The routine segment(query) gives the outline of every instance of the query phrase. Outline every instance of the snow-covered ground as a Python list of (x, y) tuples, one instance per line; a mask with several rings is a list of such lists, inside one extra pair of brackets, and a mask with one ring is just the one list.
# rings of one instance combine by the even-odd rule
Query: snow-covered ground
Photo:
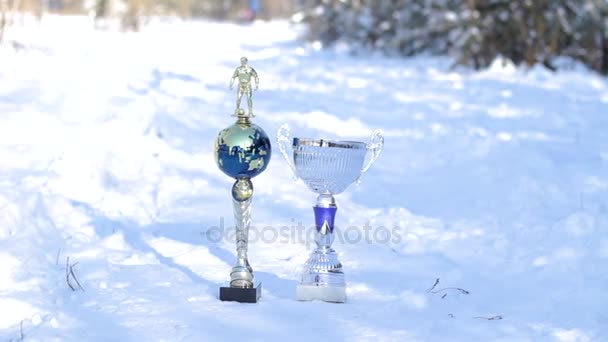
[[(25, 46), (0, 46), (0, 340), (51, 341), (216, 341), (220, 340), (479, 341), (607, 341), (608, 337), (608, 81), (579, 68), (554, 74), (540, 68), (521, 70), (499, 62), (481, 73), (451, 68), (448, 60), (432, 58), (392, 59), (375, 56), (352, 56), (336, 51), (320, 51), (296, 41), (297, 31), (284, 22), (258, 23), (251, 26), (211, 23), (154, 23), (139, 33), (95, 32), (88, 19), (47, 17), (41, 26), (12, 30), (6, 36)], [(348, 282), (348, 303), (295, 302), (294, 295), (300, 267), (309, 255), (305, 237), (299, 238), (299, 222), (310, 232), (315, 195), (300, 182), (294, 182), (276, 147), (269, 168), (254, 180), (254, 225), (250, 255), (256, 278), (263, 283), (263, 297), (258, 305), (219, 302), (218, 287), (226, 282), (235, 256), (228, 228), (233, 224), (230, 194), (231, 180), (216, 167), (211, 150), (216, 133), (233, 122), (234, 92), (228, 90), (229, 79), (244, 54), (261, 77), (260, 90), (253, 95), (257, 122), (272, 138), (280, 124), (288, 122), (296, 136), (365, 140), (375, 127), (385, 130), (386, 150), (361, 183), (338, 196), (337, 224), (346, 235), (336, 241)], [(228, 237), (217, 241), (221, 222)]]

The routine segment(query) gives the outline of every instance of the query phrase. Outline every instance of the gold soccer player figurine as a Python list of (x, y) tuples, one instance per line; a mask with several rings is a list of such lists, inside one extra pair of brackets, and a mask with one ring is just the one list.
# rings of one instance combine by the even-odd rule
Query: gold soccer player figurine
[(259, 79), (257, 73), (253, 68), (248, 65), (248, 61), (246, 57), (243, 57), (239, 60), (242, 62), (240, 66), (236, 68), (230, 82), (230, 89), (232, 89), (234, 84), (234, 80), (238, 78), (239, 82), (237, 93), (237, 99), (236, 104), (235, 115), (238, 115), (240, 108), (241, 101), (243, 94), (247, 94), (248, 112), (249, 117), (254, 117), (252, 106), (252, 95), (251, 78), (253, 77), (255, 81), (255, 90), (257, 90), (259, 86)]

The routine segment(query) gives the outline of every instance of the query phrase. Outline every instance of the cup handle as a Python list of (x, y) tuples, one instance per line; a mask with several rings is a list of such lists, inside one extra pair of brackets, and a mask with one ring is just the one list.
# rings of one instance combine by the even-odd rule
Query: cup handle
[(285, 124), (281, 125), (277, 132), (277, 140), (278, 146), (280, 151), (290, 168), (293, 174), (294, 180), (298, 179), (294, 163), (293, 162), (293, 150), (290, 158), (288, 151), (293, 149), (293, 147), (290, 147), (292, 142), (289, 126), (285, 123)]
[(360, 179), (363, 175), (363, 174), (367, 172), (372, 165), (377, 159), (380, 155), (383, 149), (384, 143), (384, 138), (383, 134), (381, 130), (377, 129), (373, 133), (370, 139), (370, 141), (367, 145), (367, 149), (370, 153), (366, 164), (361, 170), (361, 172), (357, 180), (357, 183), (360, 183)]

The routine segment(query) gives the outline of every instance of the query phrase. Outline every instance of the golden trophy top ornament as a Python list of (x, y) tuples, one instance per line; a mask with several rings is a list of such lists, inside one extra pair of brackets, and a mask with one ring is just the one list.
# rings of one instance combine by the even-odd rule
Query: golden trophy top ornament
[[(245, 56), (240, 58), (241, 65), (236, 68), (232, 76), (230, 83), (230, 89), (233, 89), (235, 80), (238, 79), (236, 107), (234, 115), (240, 118), (243, 117), (254, 117), (252, 99), (252, 90), (259, 90), (259, 78), (255, 69), (248, 65), (248, 60)], [(248, 112), (246, 115), (240, 107), (241, 101), (243, 95), (246, 95), (248, 106)], [(255, 87), (252, 89), (252, 77), (255, 82)]]

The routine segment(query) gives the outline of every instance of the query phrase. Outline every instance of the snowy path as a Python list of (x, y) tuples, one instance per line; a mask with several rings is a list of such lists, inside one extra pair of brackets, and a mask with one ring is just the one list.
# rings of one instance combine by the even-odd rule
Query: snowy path
[[(474, 341), (602, 341), (608, 339), (608, 116), (608, 81), (582, 70), (552, 74), (540, 68), (526, 72), (498, 64), (484, 72), (453, 71), (443, 59), (390, 59), (372, 56), (356, 57), (298, 46), (296, 32), (284, 23), (257, 24), (251, 27), (208, 23), (154, 24), (137, 35), (91, 31), (83, 19), (49, 18), (41, 30), (23, 31), (21, 39), (33, 47), (17, 52), (3, 45), (0, 52), (0, 340), (53, 341), (144, 341), (289, 340)], [(254, 232), (267, 234), (251, 243), (250, 255), (256, 278), (264, 283), (263, 301), (253, 306), (217, 301), (217, 287), (226, 281), (235, 254), (231, 241), (215, 241), (216, 225), (232, 226), (230, 180), (215, 167), (211, 147), (218, 131), (230, 124), (235, 95), (226, 88), (239, 56), (246, 55), (261, 76), (260, 91), (254, 94), (257, 122), (272, 138), (283, 121), (299, 136), (365, 140), (374, 128), (382, 128), (386, 135), (385, 152), (359, 185), (338, 196), (337, 225), (350, 232), (345, 242), (336, 241), (349, 283), (347, 305), (294, 302), (295, 281), (308, 253), (305, 241), (290, 241), (298, 221), (310, 229), (315, 195), (292, 179), (276, 148), (267, 171), (255, 179)], [(84, 291), (71, 292), (66, 283), (65, 265), (68, 255)], [(369, 221), (372, 243), (356, 237)], [(428, 292), (438, 277), (437, 291), (448, 286), (465, 289)]]

